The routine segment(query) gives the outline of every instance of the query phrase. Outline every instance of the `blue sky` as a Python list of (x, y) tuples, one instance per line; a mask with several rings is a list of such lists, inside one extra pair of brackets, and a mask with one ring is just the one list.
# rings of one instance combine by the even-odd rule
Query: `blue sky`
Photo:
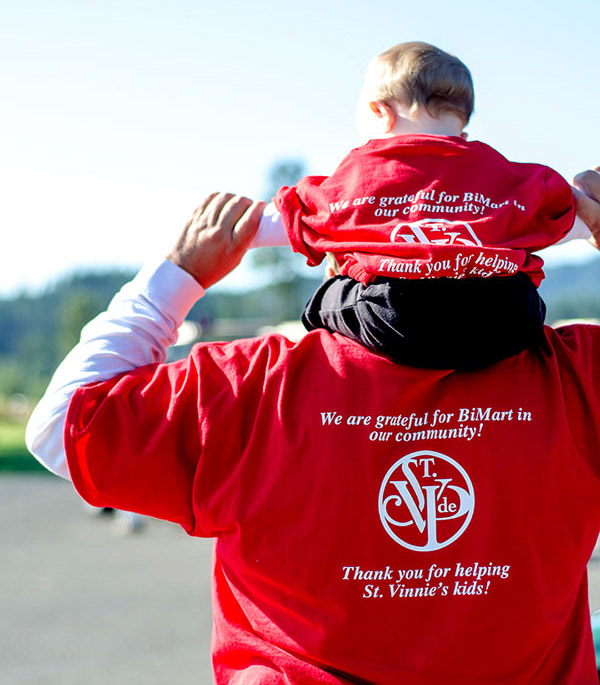
[[(466, 0), (416, 2), (307, 0), (301, 3), (223, 1), (219, 3), (191, 2), (35, 0), (0, 4), (1, 105), (0, 110), (0, 222), (5, 249), (0, 252), (0, 295), (38, 287), (73, 269), (119, 264), (135, 266), (165, 250), (205, 191), (226, 190), (262, 197), (270, 164), (279, 158), (303, 157), (310, 173), (328, 173), (356, 142), (353, 108), (368, 59), (393, 44), (407, 40), (426, 40), (458, 55), (472, 70), (476, 89), (476, 112), (468, 129), (471, 138), (487, 141), (513, 160), (548, 163), (569, 179), (578, 171), (600, 163), (600, 69), (596, 50), (600, 37), (600, 3), (596, 0), (485, 3)], [(574, 258), (591, 253), (582, 246), (556, 249), (551, 259)], [(237, 281), (252, 280), (252, 274), (242, 269)]]

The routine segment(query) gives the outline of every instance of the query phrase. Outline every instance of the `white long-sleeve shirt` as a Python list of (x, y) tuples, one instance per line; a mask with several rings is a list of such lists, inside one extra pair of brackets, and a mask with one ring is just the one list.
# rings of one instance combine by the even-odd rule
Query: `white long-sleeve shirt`
[(77, 388), (93, 382), (105, 380), (147, 364), (165, 361), (167, 348), (176, 341), (178, 329), (193, 305), (204, 294), (204, 290), (192, 276), (166, 259), (159, 264), (144, 267), (134, 279), (119, 291), (107, 309), (84, 327), (80, 341), (59, 366), (45, 394), (33, 412), (26, 429), (26, 444), (31, 453), (48, 469), (61, 477), (70, 479), (64, 452), (63, 434), (66, 415), (70, 399)]

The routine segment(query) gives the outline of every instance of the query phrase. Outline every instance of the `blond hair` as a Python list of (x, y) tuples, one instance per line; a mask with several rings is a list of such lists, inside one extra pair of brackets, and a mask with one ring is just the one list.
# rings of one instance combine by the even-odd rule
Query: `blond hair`
[(432, 45), (422, 42), (407, 42), (391, 47), (373, 60), (369, 66), (366, 80), (373, 98), (384, 102), (397, 101), (410, 108), (424, 107), (431, 116), (438, 117), (446, 113), (451, 113), (461, 118), (466, 126), (474, 108), (474, 92), (472, 78), (469, 70), (458, 58)]

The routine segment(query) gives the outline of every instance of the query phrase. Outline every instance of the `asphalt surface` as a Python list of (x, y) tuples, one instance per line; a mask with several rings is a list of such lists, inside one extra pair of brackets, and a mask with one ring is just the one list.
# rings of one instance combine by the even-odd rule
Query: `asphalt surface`
[[(175, 525), (149, 519), (141, 533), (124, 534), (115, 518), (87, 514), (70, 484), (51, 476), (0, 476), (0, 557), (0, 682), (4, 685), (204, 685), (212, 682), (209, 653), (211, 617), (210, 606), (210, 569), (212, 541), (191, 538)], [(600, 608), (600, 561), (593, 558), (589, 566), (591, 608)]]
[(150, 519), (141, 533), (124, 535), (113, 518), (88, 515), (70, 484), (51, 476), (0, 476), (0, 558), (0, 682), (4, 685), (180, 685), (212, 683), (210, 660), (210, 569), (213, 541), (190, 538), (176, 525)]

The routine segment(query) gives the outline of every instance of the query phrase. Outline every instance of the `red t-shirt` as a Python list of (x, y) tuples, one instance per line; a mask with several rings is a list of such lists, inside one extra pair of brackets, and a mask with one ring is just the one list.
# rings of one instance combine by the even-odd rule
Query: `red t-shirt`
[(310, 265), (320, 264), (326, 251), (335, 254), (342, 272), (366, 284), (378, 276), (410, 278), (456, 278), (510, 275), (523, 270), (537, 286), (543, 278), (543, 259), (531, 253), (555, 243), (569, 231), (575, 219), (575, 205), (571, 187), (558, 173), (542, 165), (510, 162), (494, 149), (480, 142), (468, 142), (459, 137), (432, 136), (418, 134), (371, 141), (351, 151), (331, 176), (307, 176), (294, 187), (283, 187), (274, 201), (281, 214), (293, 249), (305, 255)]
[(178, 522), (192, 536), (215, 536), (213, 657), (217, 683), (334, 683), (365, 682), (381, 684), (582, 683), (597, 682), (588, 610), (586, 569), (600, 526), (600, 328), (574, 325), (558, 332), (547, 328), (545, 351), (527, 351), (476, 373), (416, 369), (395, 364), (342, 337), (316, 329), (295, 345), (280, 336), (196, 346), (189, 359), (169, 365), (153, 365), (77, 390), (70, 405), (65, 432), (66, 452), (74, 484), (85, 499), (95, 505), (112, 506)]

